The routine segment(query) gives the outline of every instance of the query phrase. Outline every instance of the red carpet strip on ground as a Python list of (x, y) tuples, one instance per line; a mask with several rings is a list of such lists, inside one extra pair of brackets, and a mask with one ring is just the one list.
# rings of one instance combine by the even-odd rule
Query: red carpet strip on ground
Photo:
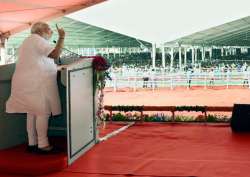
[(230, 127), (226, 126), (193, 125), (189, 124), (169, 124), (146, 123), (134, 125), (119, 135), (97, 145), (85, 155), (79, 159), (70, 167), (64, 170), (70, 172), (76, 172), (84, 174), (92, 173), (97, 174), (111, 174), (161, 176), (222, 176), (226, 177), (237, 176), (248, 176), (250, 163), (250, 134), (237, 135), (232, 133)]
[(123, 122), (106, 122), (102, 123), (99, 127), (99, 137), (103, 137), (111, 133), (116, 130), (120, 129), (122, 127), (127, 125), (129, 123)]
[(124, 131), (129, 128), (129, 127), (134, 125), (136, 123), (134, 122), (130, 122), (126, 125), (125, 125), (122, 127), (116, 130), (115, 130), (112, 132), (108, 134), (103, 137), (101, 137), (99, 138), (99, 142), (108, 140), (110, 138), (117, 135), (123, 131)]

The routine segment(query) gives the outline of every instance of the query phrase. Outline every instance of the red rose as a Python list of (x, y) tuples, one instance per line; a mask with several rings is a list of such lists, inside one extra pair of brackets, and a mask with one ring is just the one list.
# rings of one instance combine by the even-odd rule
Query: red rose
[(106, 59), (101, 56), (95, 56), (91, 57), (94, 58), (93, 62), (93, 66), (95, 70), (99, 71), (103, 71), (108, 69), (110, 66), (107, 62)]
[(100, 56), (83, 56), (80, 58), (94, 58), (94, 60), (92, 62), (94, 69), (98, 71), (103, 71), (107, 70), (110, 66), (104, 57)]

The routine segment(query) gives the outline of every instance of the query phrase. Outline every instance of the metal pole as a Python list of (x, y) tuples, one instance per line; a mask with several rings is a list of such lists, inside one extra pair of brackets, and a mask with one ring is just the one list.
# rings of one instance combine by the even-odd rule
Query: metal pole
[(193, 46), (192, 48), (192, 65), (194, 65), (195, 61), (195, 50)]
[(4, 47), (5, 48), (0, 48), (0, 65), (4, 65), (6, 62), (6, 48)]
[(184, 47), (184, 65), (187, 66), (187, 49), (188, 48)]
[(166, 67), (165, 60), (165, 48), (163, 44), (162, 49), (162, 67), (165, 68)]
[(205, 59), (205, 49), (203, 45), (202, 50), (202, 61), (206, 60)]
[(210, 60), (212, 60), (212, 52), (213, 48), (211, 46), (210, 51)]
[(5, 37), (0, 35), (0, 65), (2, 65), (6, 64), (6, 38)]
[(180, 71), (182, 67), (182, 63), (181, 50), (181, 46), (179, 46), (179, 67)]
[(174, 55), (174, 49), (175, 48), (171, 47), (171, 56), (170, 67), (170, 71), (174, 70), (173, 69)]
[(156, 63), (155, 65), (156, 55), (156, 45), (154, 44), (152, 44), (152, 65), (154, 69), (156, 66), (155, 67)]

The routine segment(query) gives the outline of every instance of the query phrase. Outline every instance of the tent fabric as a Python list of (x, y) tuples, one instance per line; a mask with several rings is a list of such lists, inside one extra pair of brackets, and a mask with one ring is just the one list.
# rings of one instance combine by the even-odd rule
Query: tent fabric
[[(66, 33), (66, 37), (64, 42), (66, 48), (90, 48), (97, 47), (95, 48), (116, 47), (144, 47), (151, 48), (152, 44), (148, 42), (129, 36), (112, 31), (82, 22), (66, 17), (61, 17), (63, 18), (59, 18), (52, 20), (48, 23), (54, 32), (51, 41), (56, 40), (58, 38), (56, 30), (55, 24), (57, 24), (64, 29)], [(21, 44), (25, 38), (30, 35), (30, 30), (27, 30), (11, 36), (6, 43), (8, 47), (12, 47), (15, 48)]]
[(13, 34), (14, 34), (23, 30), (29, 28), (32, 23), (38, 21), (47, 21), (57, 17), (60, 17), (78, 10), (83, 9), (101, 2), (106, 0), (66, 0), (68, 1), (62, 0), (45, 0), (41, 1), (27, 0), (6, 0), (4, 1), (0, 1), (0, 38), (6, 38)]
[(164, 44), (165, 46), (172, 45), (190, 45), (217, 46), (250, 46), (250, 33), (249, 29), (250, 25), (250, 16), (248, 16), (243, 18), (227, 23), (214, 27), (185, 36), (172, 41), (167, 42)]

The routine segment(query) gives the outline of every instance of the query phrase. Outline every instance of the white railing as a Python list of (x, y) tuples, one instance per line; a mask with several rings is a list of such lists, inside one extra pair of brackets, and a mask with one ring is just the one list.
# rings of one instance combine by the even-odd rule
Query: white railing
[(176, 87), (184, 87), (189, 88), (193, 86), (201, 86), (205, 88), (212, 86), (225, 86), (227, 89), (231, 86), (239, 86), (246, 87), (250, 88), (250, 73), (239, 72), (221, 73), (216, 73), (211, 76), (211, 73), (195, 73), (190, 76), (183, 72), (181, 73), (167, 73), (169, 74), (163, 73), (164, 74), (155, 73), (146, 75), (141, 73), (137, 73), (134, 75), (130, 74), (126, 76), (120, 74), (116, 74), (112, 73), (112, 80), (106, 82), (106, 87), (112, 87), (114, 91), (118, 91), (116, 89), (127, 88), (131, 89), (135, 91), (139, 88), (150, 88), (154, 91), (157, 88), (169, 88), (173, 89)]

